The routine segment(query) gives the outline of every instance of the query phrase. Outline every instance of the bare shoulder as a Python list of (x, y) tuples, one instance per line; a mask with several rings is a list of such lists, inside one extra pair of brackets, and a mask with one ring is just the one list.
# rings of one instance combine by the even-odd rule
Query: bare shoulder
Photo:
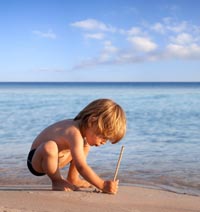
[(83, 146), (84, 143), (83, 138), (81, 134), (80, 130), (78, 126), (78, 123), (77, 122), (72, 120), (69, 124), (67, 130), (66, 128), (66, 132), (69, 137), (70, 142), (71, 146), (76, 146), (78, 145)]
[(79, 142), (81, 142), (82, 138), (81, 140), (81, 134), (77, 124), (74, 120), (69, 120), (62, 120), (51, 125), (44, 129), (35, 139), (32, 146), (35, 148), (36, 148), (42, 143), (52, 140), (56, 142), (60, 149), (68, 149), (70, 144), (74, 142), (74, 138), (76, 138), (75, 141), (78, 139), (80, 140)]

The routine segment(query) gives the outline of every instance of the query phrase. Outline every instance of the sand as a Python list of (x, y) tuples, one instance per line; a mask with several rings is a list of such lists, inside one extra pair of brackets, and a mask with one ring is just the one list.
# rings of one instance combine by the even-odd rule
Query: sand
[(69, 212), (78, 211), (85, 212), (108, 212), (112, 211), (119, 212), (200, 212), (200, 197), (181, 194), (160, 190), (150, 189), (138, 187), (126, 186), (120, 186), (118, 193), (113, 195), (92, 192), (95, 189), (89, 190), (90, 189), (73, 192), (52, 191), (47, 188), (35, 188), (37, 187), (28, 188), (6, 187), (7, 188), (0, 187), (0, 212)]

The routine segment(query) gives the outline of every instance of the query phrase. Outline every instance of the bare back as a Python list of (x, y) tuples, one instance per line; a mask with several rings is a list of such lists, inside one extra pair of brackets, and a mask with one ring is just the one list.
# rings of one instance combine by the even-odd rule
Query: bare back
[(78, 133), (81, 139), (82, 138), (81, 134), (79, 130), (77, 121), (71, 120), (63, 120), (55, 123), (49, 126), (42, 131), (35, 139), (31, 147), (31, 149), (35, 149), (39, 147), (42, 144), (49, 141), (54, 141), (56, 142), (58, 146), (59, 152), (70, 149), (70, 142), (71, 142), (70, 138), (71, 134)]

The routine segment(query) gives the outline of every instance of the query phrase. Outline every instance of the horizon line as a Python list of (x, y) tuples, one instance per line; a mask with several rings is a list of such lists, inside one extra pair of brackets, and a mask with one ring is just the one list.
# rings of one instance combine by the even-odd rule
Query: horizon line
[(200, 81), (0, 81), (0, 83), (200, 83)]

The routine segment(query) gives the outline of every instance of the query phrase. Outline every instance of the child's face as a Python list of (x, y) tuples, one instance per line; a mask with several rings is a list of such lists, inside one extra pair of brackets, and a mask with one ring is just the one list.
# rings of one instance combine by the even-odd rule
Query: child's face
[(87, 128), (85, 132), (85, 136), (87, 143), (91, 146), (97, 146), (104, 145), (107, 141), (107, 139), (102, 136), (97, 134), (93, 128), (88, 128), (88, 130)]

